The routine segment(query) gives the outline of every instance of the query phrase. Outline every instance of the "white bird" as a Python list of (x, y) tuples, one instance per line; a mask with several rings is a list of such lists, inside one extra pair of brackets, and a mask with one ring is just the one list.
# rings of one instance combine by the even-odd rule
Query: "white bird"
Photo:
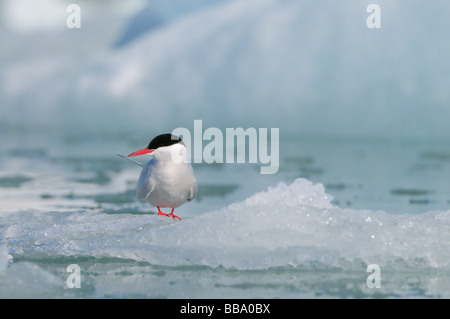
[[(146, 200), (153, 206), (158, 207), (158, 215), (162, 215), (180, 219), (178, 216), (174, 215), (174, 209), (180, 206), (187, 201), (191, 201), (195, 196), (198, 190), (198, 186), (194, 174), (193, 169), (187, 159), (187, 150), (185, 145), (182, 140), (177, 136), (169, 133), (160, 135), (151, 140), (147, 147), (132, 153), (128, 157), (146, 154), (151, 154), (153, 157), (142, 169), (136, 190), (137, 198), (141, 200)], [(170, 214), (163, 213), (160, 208), (166, 207), (173, 208)]]

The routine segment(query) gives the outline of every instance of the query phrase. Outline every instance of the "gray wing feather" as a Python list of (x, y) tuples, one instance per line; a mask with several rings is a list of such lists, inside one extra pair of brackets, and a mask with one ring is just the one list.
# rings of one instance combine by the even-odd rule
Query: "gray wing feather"
[(150, 195), (154, 189), (155, 186), (152, 178), (149, 178), (153, 165), (146, 165), (143, 169), (141, 173), (141, 175), (139, 179), (137, 188), (136, 192), (138, 200), (146, 200)]
[(196, 196), (198, 189), (198, 185), (196, 180), (194, 178), (194, 180), (189, 193), (187, 199), (189, 201), (190, 201)]

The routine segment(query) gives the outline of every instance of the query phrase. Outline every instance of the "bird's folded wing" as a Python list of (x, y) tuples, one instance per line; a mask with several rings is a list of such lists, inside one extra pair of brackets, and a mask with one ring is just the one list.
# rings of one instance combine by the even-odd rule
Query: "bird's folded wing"
[(152, 166), (145, 166), (142, 171), (141, 174), (140, 178), (138, 182), (138, 186), (136, 191), (137, 197), (140, 200), (146, 200), (150, 194), (151, 194), (155, 187), (153, 179), (149, 177), (151, 173)]
[(195, 179), (194, 180), (189, 193), (187, 199), (189, 201), (190, 201), (196, 196), (198, 189), (198, 185)]

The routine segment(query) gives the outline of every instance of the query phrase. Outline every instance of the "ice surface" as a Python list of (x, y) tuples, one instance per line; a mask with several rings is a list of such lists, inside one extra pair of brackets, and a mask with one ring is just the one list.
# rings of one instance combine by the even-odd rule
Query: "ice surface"
[(167, 229), (157, 229), (152, 235), (152, 245), (178, 249), (177, 257), (193, 260), (197, 256), (194, 262), (240, 268), (263, 268), (291, 264), (304, 264), (310, 262), (322, 262), (328, 265), (338, 265), (341, 261), (359, 259), (369, 262), (385, 263), (397, 258), (406, 260), (423, 259), (431, 266), (449, 266), (450, 257), (444, 246), (449, 239), (449, 212), (431, 212), (421, 215), (389, 215), (384, 212), (362, 211), (340, 208), (330, 204), (332, 196), (326, 194), (320, 184), (315, 185), (304, 179), (299, 179), (291, 185), (280, 184), (276, 187), (255, 195), (240, 203), (234, 204), (224, 209), (189, 220), (182, 224), (178, 223)]
[(8, 262), (8, 252), (7, 248), (1, 245), (0, 246), (0, 272), (1, 272), (5, 269), (6, 269)]
[(61, 297), (64, 290), (63, 282), (60, 278), (36, 265), (28, 262), (22, 262), (18, 263), (14, 263), (6, 270), (0, 274), (0, 298), (56, 298)]
[(422, 264), (427, 267), (450, 267), (450, 254), (446, 246), (450, 239), (450, 211), (437, 211), (416, 215), (390, 215), (381, 211), (343, 209), (331, 204), (332, 196), (326, 194), (321, 184), (314, 184), (305, 179), (297, 179), (293, 184), (287, 185), (283, 183), (222, 209), (178, 222), (157, 215), (107, 214), (97, 211), (50, 212), (28, 211), (1, 214), (3, 241), (13, 256), (42, 257), (80, 255), (123, 258), (169, 266), (196, 265), (242, 269), (264, 269), (277, 266), (322, 264), (328, 267), (346, 265), (357, 260), (367, 263), (375, 263), (393, 267), (400, 262), (401, 266)]

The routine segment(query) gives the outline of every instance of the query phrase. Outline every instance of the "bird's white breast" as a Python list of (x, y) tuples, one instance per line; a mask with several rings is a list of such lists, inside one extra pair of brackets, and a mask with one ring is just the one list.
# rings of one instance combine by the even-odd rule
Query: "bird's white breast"
[(173, 160), (171, 153), (173, 151), (178, 151), (181, 147), (185, 149), (183, 145), (176, 144), (169, 147), (159, 148), (154, 152), (154, 158), (149, 161), (144, 167), (139, 178), (137, 190), (137, 195), (139, 199), (144, 199), (154, 206), (175, 208), (183, 204), (185, 201), (190, 200), (194, 197), (197, 191), (197, 183), (191, 166), (187, 161)]

